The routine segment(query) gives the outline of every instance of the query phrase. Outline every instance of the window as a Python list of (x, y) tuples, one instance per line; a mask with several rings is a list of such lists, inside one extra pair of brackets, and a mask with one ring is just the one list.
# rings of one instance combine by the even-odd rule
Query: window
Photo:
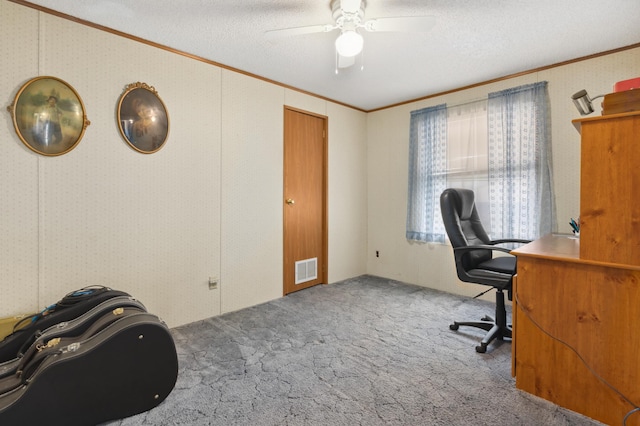
[(489, 94), (489, 99), (448, 108), (445, 104), (411, 112), (407, 225), (406, 234), (408, 240), (431, 242), (445, 242), (445, 232), (440, 213), (439, 196), (446, 187), (462, 187), (474, 190), (479, 213), (488, 233), (496, 238), (515, 238), (534, 239), (555, 229), (555, 208), (552, 195), (550, 123), (548, 116), (547, 83), (543, 82)]
[[(490, 222), (489, 207), (487, 117), (487, 101), (484, 100), (447, 108), (447, 128), (448, 132), (447, 143), (447, 187), (455, 187), (473, 189), (475, 196), (475, 201), (481, 219), (488, 234), (491, 234), (489, 226)], [(439, 209), (439, 200), (437, 205)]]

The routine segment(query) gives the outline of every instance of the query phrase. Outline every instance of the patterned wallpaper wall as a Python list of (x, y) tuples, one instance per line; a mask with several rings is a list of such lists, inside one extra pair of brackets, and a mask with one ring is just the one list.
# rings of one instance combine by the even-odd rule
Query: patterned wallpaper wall
[[(616, 81), (636, 77), (640, 72), (640, 48), (509, 79), (440, 97), (367, 114), (292, 90), (11, 3), (0, 0), (0, 97), (3, 102), (0, 125), (0, 318), (39, 310), (68, 292), (90, 284), (108, 285), (132, 293), (172, 327), (257, 304), (282, 296), (282, 129), (284, 104), (329, 117), (329, 282), (369, 273), (462, 294), (476, 294), (475, 288), (457, 283), (448, 247), (409, 244), (404, 237), (409, 111), (439, 102), (462, 103), (485, 96), (488, 92), (548, 79), (552, 106), (555, 186), (560, 226), (577, 213), (579, 198), (579, 135), (570, 121), (579, 116), (568, 97), (583, 87), (593, 95), (608, 92)], [(45, 75), (57, 76), (71, 84), (83, 100), (91, 124), (75, 150), (58, 157), (45, 157), (28, 150), (16, 135), (10, 116), (5, 110), (26, 80)], [(138, 80), (156, 87), (170, 115), (169, 139), (159, 152), (147, 156), (131, 149), (120, 136), (115, 118), (117, 102), (125, 86)], [(221, 281), (218, 290), (208, 290), (209, 276)]]
[[(591, 96), (612, 92), (615, 82), (640, 76), (640, 47), (516, 77), (477, 87), (369, 114), (367, 131), (369, 171), (367, 272), (445, 291), (472, 296), (478, 294), (483, 287), (458, 282), (449, 245), (408, 243), (404, 236), (405, 232), (407, 193), (406, 188), (408, 172), (407, 165), (410, 111), (443, 103), (456, 105), (488, 97), (488, 93), (539, 81), (548, 81), (552, 121), (554, 188), (558, 221), (558, 231), (570, 233), (569, 218), (579, 215), (580, 171), (580, 135), (570, 121), (581, 117), (571, 101), (571, 94), (585, 88)], [(597, 99), (593, 115), (600, 115), (601, 99)], [(381, 251), (380, 258), (375, 257), (375, 250)], [(488, 301), (494, 296), (488, 294)]]
[[(0, 125), (0, 317), (38, 311), (70, 291), (89, 285), (106, 285), (131, 293), (172, 327), (282, 297), (282, 146), (283, 106), (288, 105), (328, 115), (329, 120), (360, 136), (353, 142), (336, 133), (330, 143), (335, 154), (356, 149), (359, 174), (350, 176), (357, 188), (365, 187), (364, 113), (354, 112), (359, 119), (352, 124), (341, 119), (342, 109), (328, 109), (330, 103), (273, 84), (21, 6), (0, 0), (0, 98), (7, 106), (24, 83), (34, 77), (52, 75), (71, 84), (83, 100), (90, 124), (76, 149), (58, 157), (45, 157), (28, 150), (16, 135), (9, 113), (4, 112)], [(139, 81), (154, 86), (168, 110), (170, 125), (168, 140), (161, 150), (147, 155), (135, 151), (121, 137), (116, 120), (116, 107), (125, 85)], [(354, 248), (336, 261), (336, 273), (329, 273), (332, 281), (365, 273), (366, 228), (360, 227), (350, 236), (336, 233), (329, 246), (343, 247), (346, 240)], [(336, 212), (352, 222), (366, 216), (366, 194), (363, 190), (354, 208)], [(220, 280), (217, 290), (208, 290), (209, 277)], [(341, 198), (339, 187), (334, 195)]]

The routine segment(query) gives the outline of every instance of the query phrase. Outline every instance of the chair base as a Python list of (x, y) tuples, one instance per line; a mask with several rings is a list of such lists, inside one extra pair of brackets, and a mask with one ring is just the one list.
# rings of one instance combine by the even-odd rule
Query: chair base
[(495, 339), (502, 340), (506, 338), (512, 339), (512, 324), (507, 324), (506, 317), (507, 317), (503, 290), (498, 289), (496, 293), (496, 320), (486, 316), (479, 321), (456, 321), (448, 327), (452, 330), (458, 330), (459, 326), (469, 326), (482, 329), (487, 331), (479, 346), (475, 346), (478, 353), (485, 353), (489, 344)]

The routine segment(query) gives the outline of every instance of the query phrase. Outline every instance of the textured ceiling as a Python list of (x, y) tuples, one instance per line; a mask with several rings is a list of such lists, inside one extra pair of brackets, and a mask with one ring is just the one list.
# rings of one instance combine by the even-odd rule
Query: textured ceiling
[(382, 33), (363, 32), (365, 44), (361, 70), (359, 64), (336, 73), (334, 43), (338, 32), (308, 34), (268, 41), (265, 31), (301, 26), (332, 23), (330, 0), (34, 0), (29, 3), (43, 7), (203, 58), (233, 68), (367, 111), (589, 55), (640, 43), (640, 0), (366, 0), (365, 20), (373, 18), (428, 15), (436, 18), (436, 25), (427, 33), (386, 32)]

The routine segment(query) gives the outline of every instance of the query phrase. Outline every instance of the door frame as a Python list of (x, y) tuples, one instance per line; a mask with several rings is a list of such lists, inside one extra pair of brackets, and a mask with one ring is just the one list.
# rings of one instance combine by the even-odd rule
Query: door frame
[[(318, 265), (318, 276), (320, 280), (320, 284), (328, 284), (328, 117), (324, 115), (319, 114), (293, 107), (284, 105), (283, 112), (283, 130), (286, 125), (286, 110), (315, 117), (323, 120), (323, 141), (321, 165), (323, 170), (322, 185), (322, 220), (321, 224), (322, 228), (322, 264)], [(283, 296), (293, 292), (287, 293), (285, 284), (286, 264), (286, 240), (285, 236), (286, 230), (285, 210), (287, 206), (286, 202), (287, 194), (284, 193), (286, 188), (285, 184), (287, 174), (285, 169), (286, 163), (284, 157), (284, 146), (287, 142), (283, 133), (283, 192), (282, 196), (283, 214)]]

